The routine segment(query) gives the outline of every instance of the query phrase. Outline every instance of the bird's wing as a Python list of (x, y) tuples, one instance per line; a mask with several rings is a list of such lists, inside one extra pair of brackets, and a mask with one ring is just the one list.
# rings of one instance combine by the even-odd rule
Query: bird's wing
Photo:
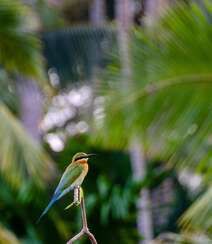
[(41, 221), (40, 220), (48, 211), (55, 202), (70, 191), (74, 186), (73, 184), (78, 177), (83, 173), (83, 166), (79, 164), (75, 164), (71, 163), (66, 169), (63, 175), (62, 176), (60, 181), (58, 185), (50, 202), (43, 212), (39, 218), (37, 222)]
[(75, 164), (71, 163), (66, 169), (63, 175), (62, 176), (60, 181), (56, 189), (54, 194), (58, 194), (58, 192), (61, 192), (67, 188), (80, 176), (83, 171), (83, 167), (79, 164)]

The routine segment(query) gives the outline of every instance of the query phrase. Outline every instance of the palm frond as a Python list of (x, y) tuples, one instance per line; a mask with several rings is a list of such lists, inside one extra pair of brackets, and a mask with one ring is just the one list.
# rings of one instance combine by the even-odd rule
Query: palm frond
[(211, 243), (211, 239), (208, 236), (201, 233), (178, 233), (180, 234), (172, 233), (161, 233), (163, 234), (159, 235), (156, 239), (151, 242), (151, 244), (171, 244), (169, 243), (176, 244), (180, 244), (184, 243), (189, 244), (199, 244), (199, 243), (203, 244), (207, 244)]
[(32, 184), (42, 187), (52, 176), (54, 172), (54, 167), (51, 161), (47, 155), (38, 144), (35, 143), (26, 133), (18, 121), (7, 108), (1, 102), (0, 107), (0, 139), (2, 143), (0, 151), (0, 170), (4, 178), (9, 182), (16, 188), (22, 191), (22, 187), (23, 188)]
[[(212, 84), (212, 56), (210, 50), (212, 50), (212, 31), (211, 24), (206, 15), (194, 2), (189, 6), (181, 4), (168, 12), (161, 22), (157, 24), (153, 32), (138, 30), (134, 31), (131, 48), (132, 78), (127, 91), (123, 85), (123, 79), (119, 76), (120, 70), (118, 63), (111, 66), (108, 78), (104, 84), (104, 88), (101, 94), (105, 96), (105, 115), (101, 126), (97, 128), (97, 141), (108, 147), (127, 147), (131, 138), (136, 134), (144, 146), (146, 157), (151, 158), (158, 158), (182, 169), (188, 168), (201, 174), (205, 182), (210, 184), (212, 175), (211, 168), (211, 162), (212, 108), (211, 104)], [(207, 11), (211, 14), (212, 6), (211, 1), (206, 1)], [(207, 216), (207, 208), (203, 209), (203, 216)], [(200, 220), (196, 216), (195, 221)]]
[(211, 202), (212, 196), (212, 187), (210, 186), (209, 188), (193, 205), (183, 216), (180, 221), (185, 230), (190, 231), (198, 230), (200, 229), (204, 230), (205, 233), (211, 234), (212, 232), (212, 206)]
[(2, 69), (0, 69), (0, 101), (9, 107), (11, 111), (16, 112), (17, 112), (18, 108), (17, 110), (18, 100), (17, 95), (14, 82), (10, 79), (6, 71)]
[(20, 242), (17, 238), (12, 232), (5, 228), (1, 225), (0, 226), (0, 243), (15, 244), (20, 244)]
[(41, 48), (41, 44), (38, 38), (36, 38), (33, 34), (29, 32), (27, 25), (27, 8), (19, 1), (9, 2), (5, 0), (0, 0), (0, 22), (1, 26), (0, 31), (0, 64), (6, 69), (15, 73), (20, 73), (23, 75), (36, 78), (44, 78), (42, 69), (43, 65), (42, 57), (40, 52)]

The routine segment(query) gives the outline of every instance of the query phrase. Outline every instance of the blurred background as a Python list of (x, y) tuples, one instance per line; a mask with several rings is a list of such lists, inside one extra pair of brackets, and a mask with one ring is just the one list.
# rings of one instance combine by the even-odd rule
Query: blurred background
[[(36, 220), (48, 203), (60, 178), (62, 173), (76, 152), (96, 153), (97, 157), (90, 159), (90, 171), (83, 184), (89, 226), (99, 243), (126, 243), (155, 244), (170, 243), (207, 244), (212, 243), (212, 67), (212, 0), (18, 0), (14, 1), (0, 0), (0, 210), (0, 244), (18, 244), (65, 243), (81, 229), (80, 207), (73, 207), (67, 211), (63, 210), (72, 200), (72, 193), (60, 200), (37, 225)], [(85, 238), (77, 243), (90, 243)]]

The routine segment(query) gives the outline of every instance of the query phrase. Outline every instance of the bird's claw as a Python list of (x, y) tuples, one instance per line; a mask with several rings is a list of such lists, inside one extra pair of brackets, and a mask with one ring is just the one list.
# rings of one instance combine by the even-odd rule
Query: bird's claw
[(67, 206), (64, 210), (67, 210), (74, 205), (74, 202), (73, 202)]
[(75, 201), (73, 202), (66, 207), (65, 210), (68, 210), (70, 208), (74, 205), (76, 206), (80, 205), (81, 202), (79, 201)]
[(81, 201), (76, 201), (75, 204), (77, 206), (81, 204)]
[(79, 194), (80, 193), (78, 198), (74, 198), (76, 199), (64, 209), (66, 210), (72, 207), (73, 205), (78, 206), (81, 204), (81, 188), (80, 190)]
[(66, 210), (72, 207), (73, 205), (78, 206), (81, 204), (81, 200), (83, 197), (83, 189), (81, 187), (77, 187), (77, 191), (75, 197), (74, 198), (75, 200), (64, 209)]

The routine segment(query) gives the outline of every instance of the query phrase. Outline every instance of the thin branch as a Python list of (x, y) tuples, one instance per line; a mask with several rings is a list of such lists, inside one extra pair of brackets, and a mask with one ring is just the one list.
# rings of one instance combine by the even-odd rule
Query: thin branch
[(82, 226), (83, 224), (81, 231), (68, 241), (67, 244), (71, 244), (75, 241), (80, 239), (83, 235), (87, 235), (89, 238), (92, 244), (97, 244), (97, 242), (94, 236), (89, 230), (87, 224), (86, 210), (85, 205), (84, 197), (80, 187), (79, 187), (75, 189), (75, 195), (77, 191), (77, 193), (79, 202), (80, 202), (81, 211), (82, 221)]

